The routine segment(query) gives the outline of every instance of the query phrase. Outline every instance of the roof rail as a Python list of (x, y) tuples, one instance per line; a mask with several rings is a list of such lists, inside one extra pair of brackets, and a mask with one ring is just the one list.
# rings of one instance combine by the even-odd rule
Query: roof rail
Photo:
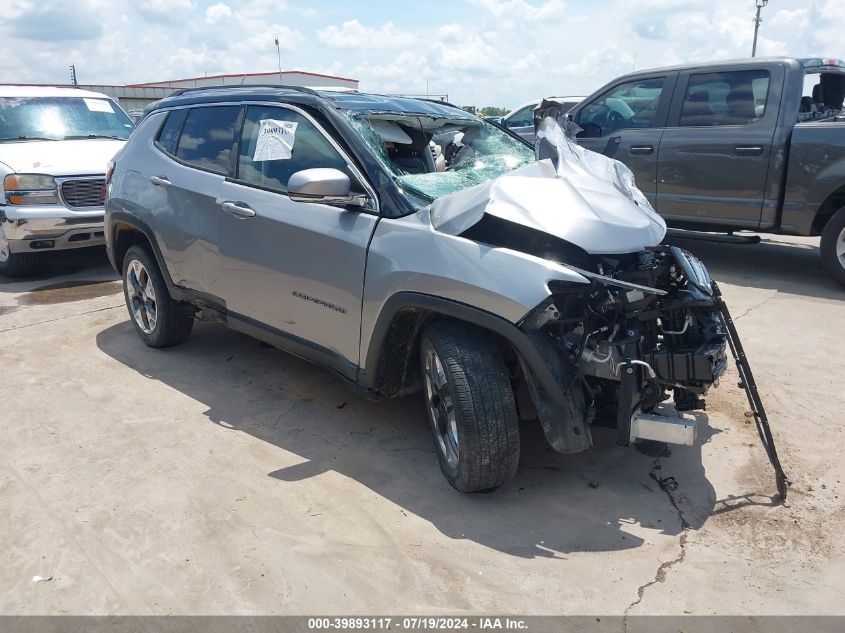
[(464, 109), (450, 102), (436, 99), (418, 97), (411, 97), (414, 99), (421, 101), (434, 103), (448, 106), (461, 110)]
[(238, 85), (226, 84), (224, 85), (217, 85), (186, 88), (174, 91), (169, 97), (179, 96), (191, 92), (218, 89), (241, 88), (263, 88), (288, 89), (318, 96), (321, 96), (319, 92), (303, 86), (295, 86), (279, 84), (242, 84)]

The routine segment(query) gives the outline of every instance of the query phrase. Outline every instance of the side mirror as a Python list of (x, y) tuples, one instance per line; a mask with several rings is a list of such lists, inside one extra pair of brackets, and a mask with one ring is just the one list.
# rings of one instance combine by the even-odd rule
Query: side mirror
[(351, 190), (351, 183), (349, 177), (340, 170), (332, 168), (312, 168), (296, 172), (290, 176), (287, 185), (287, 194), (292, 201), (306, 203), (316, 203), (340, 206), (365, 206), (368, 200), (365, 195), (352, 195)]

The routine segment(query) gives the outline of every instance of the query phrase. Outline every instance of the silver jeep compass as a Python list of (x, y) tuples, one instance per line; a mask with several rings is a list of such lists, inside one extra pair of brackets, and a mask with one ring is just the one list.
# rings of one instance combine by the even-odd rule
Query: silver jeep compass
[[(519, 421), (538, 419), (552, 448), (567, 454), (591, 448), (593, 423), (616, 427), (620, 445), (646, 440), (692, 444), (696, 421), (682, 412), (704, 408), (703, 396), (726, 369), (728, 344), (740, 346), (726, 307), (701, 261), (679, 248), (660, 245), (666, 228), (623, 164), (576, 146), (552, 111), (538, 117), (536, 148), (502, 127), (441, 102), (292, 88), (251, 86), (189, 90), (160, 101), (146, 115), (124, 149), (115, 158), (107, 184), (106, 237), (111, 262), (122, 275), (129, 315), (140, 337), (152, 348), (184, 342), (197, 318), (214, 320), (331, 369), (363, 396), (375, 399), (422, 391), (442, 472), (453, 487), (466, 492), (494, 489), (515, 474), (520, 456)], [(783, 495), (787, 486), (741, 346), (735, 355)]]

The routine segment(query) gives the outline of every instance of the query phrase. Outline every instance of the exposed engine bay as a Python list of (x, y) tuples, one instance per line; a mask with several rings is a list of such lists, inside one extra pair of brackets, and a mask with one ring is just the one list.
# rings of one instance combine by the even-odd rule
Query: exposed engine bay
[[(573, 425), (581, 427), (584, 440), (589, 437), (588, 424), (597, 419), (619, 428), (619, 443), (626, 444), (641, 437), (631, 425), (632, 417), (651, 413), (658, 404), (673, 396), (676, 411), (681, 412), (705, 408), (703, 397), (712, 385), (717, 384), (727, 365), (727, 344), (706, 270), (696, 258), (676, 247), (658, 246), (631, 255), (590, 257), (587, 265), (596, 272), (579, 268), (592, 278), (588, 287), (578, 284), (550, 284), (552, 296), (522, 323), (523, 330), (532, 332), (535, 345), (550, 344), (562, 356), (561, 363), (569, 366), (564, 387), (575, 404), (570, 409)], [(686, 437), (676, 428), (669, 429), (675, 442), (692, 444), (695, 427), (688, 427)], [(582, 440), (574, 446), (561, 445), (562, 450), (583, 448), (586, 442)]]

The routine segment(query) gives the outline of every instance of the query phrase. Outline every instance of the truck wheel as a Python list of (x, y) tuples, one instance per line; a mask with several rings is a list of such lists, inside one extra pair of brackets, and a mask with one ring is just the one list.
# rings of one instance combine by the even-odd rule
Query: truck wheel
[(452, 486), (462, 492), (474, 492), (495, 489), (516, 474), (519, 458), (519, 434), (517, 409), (507, 369), (494, 339), (483, 331), (461, 322), (444, 320), (432, 323), (423, 333), (420, 350), (426, 407), (442, 472)]
[(11, 277), (23, 277), (35, 272), (38, 261), (38, 255), (34, 253), (13, 253), (11, 252), (4, 228), (0, 224), (0, 275)]
[(188, 337), (192, 329), (194, 308), (189, 304), (175, 301), (171, 298), (155, 260), (146, 249), (136, 245), (129, 248), (124, 258), (123, 267), (123, 285), (125, 299), (132, 323), (144, 343), (150, 347), (158, 348), (171, 346), (184, 342)]
[(833, 278), (845, 287), (845, 207), (843, 207), (829, 220), (822, 234), (820, 247), (821, 259), (823, 264)]

